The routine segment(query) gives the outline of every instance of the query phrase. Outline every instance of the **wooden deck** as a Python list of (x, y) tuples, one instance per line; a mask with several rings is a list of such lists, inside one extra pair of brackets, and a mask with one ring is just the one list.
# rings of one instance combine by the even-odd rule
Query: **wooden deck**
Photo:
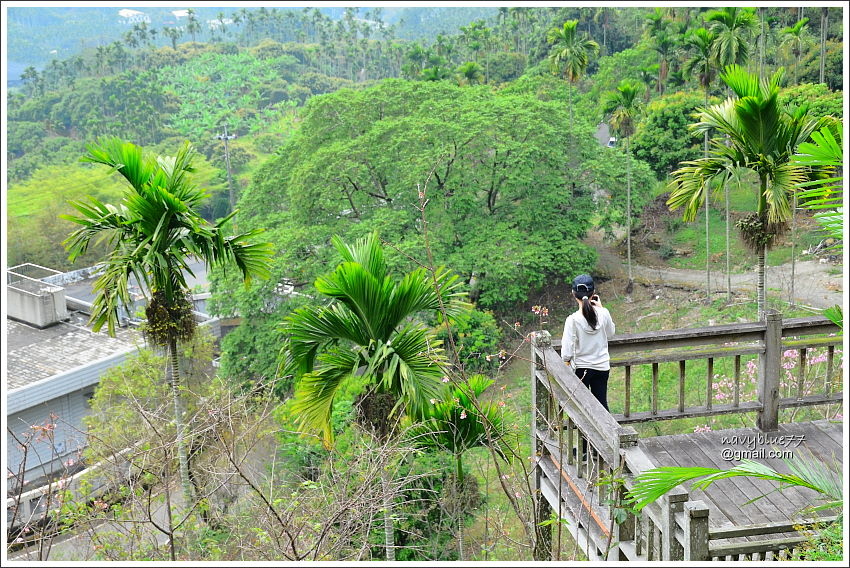
[[(696, 466), (726, 469), (740, 464), (740, 460), (728, 460), (723, 457), (739, 457), (765, 464), (783, 473), (789, 471), (781, 456), (790, 454), (804, 458), (810, 455), (826, 464), (835, 464), (836, 471), (841, 472), (843, 460), (843, 435), (841, 422), (820, 421), (779, 425), (779, 432), (766, 433), (753, 428), (713, 431), (641, 439), (638, 444), (656, 466)], [(816, 492), (805, 488), (788, 488), (776, 492), (777, 483), (771, 481), (740, 477), (716, 482), (704, 490), (690, 489), (690, 498), (703, 500), (710, 510), (709, 529), (799, 520), (801, 509), (819, 503)], [(759, 495), (767, 496), (747, 504), (750, 500)]]
[[(808, 538), (798, 530), (834, 520), (836, 511), (811, 512), (804, 509), (823, 503), (816, 492), (802, 488), (782, 488), (775, 482), (747, 477), (720, 480), (703, 491), (682, 484), (640, 510), (615, 509), (618, 496), (628, 495), (641, 473), (663, 466), (706, 467), (727, 470), (747, 459), (786, 473), (790, 471), (784, 460), (793, 456), (823, 463), (840, 474), (843, 464), (843, 423), (830, 421), (780, 423), (780, 409), (843, 404), (840, 379), (842, 331), (823, 317), (783, 319), (778, 312), (769, 312), (761, 322), (617, 336), (608, 340), (612, 366), (624, 367), (624, 414), (613, 415), (605, 410), (563, 361), (548, 332), (531, 334), (531, 364), (533, 412), (532, 435), (536, 458), (533, 478), (537, 515), (544, 520), (557, 513), (567, 521), (566, 527), (590, 559), (646, 561), (783, 560), (792, 555)], [(731, 414), (755, 414), (755, 427), (642, 438), (631, 424)], [(651, 367), (650, 409), (632, 409), (630, 403), (632, 368)], [(725, 383), (735, 386), (731, 401), (712, 405), (720, 376), (713, 374), (716, 359), (731, 360), (733, 373)], [(535, 560), (550, 560), (552, 549), (551, 525), (541, 525), (534, 551)], [(757, 362), (756, 391), (740, 389), (744, 357)], [(779, 381), (791, 377), (784, 367), (789, 351), (796, 360), (791, 387)], [(678, 385), (667, 367), (663, 386), (660, 365), (678, 365)], [(695, 388), (706, 395), (701, 403), (688, 399), (686, 392)], [(584, 447), (589, 448), (586, 463), (573, 458)], [(620, 479), (614, 490), (605, 479)]]

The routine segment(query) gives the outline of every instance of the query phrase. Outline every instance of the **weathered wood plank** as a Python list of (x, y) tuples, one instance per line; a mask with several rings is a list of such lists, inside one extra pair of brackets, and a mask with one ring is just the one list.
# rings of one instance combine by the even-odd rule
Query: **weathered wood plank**
[[(807, 453), (811, 453), (813, 457), (829, 465), (836, 461), (840, 467), (843, 453), (843, 447), (837, 444), (835, 439), (826, 431), (812, 424), (810, 427), (793, 429), (788, 427), (788, 431), (797, 434), (802, 434), (804, 438), (803, 442), (796, 448), (789, 448), (792, 453), (801, 457), (805, 458)], [(782, 464), (777, 464), (777, 467), (781, 467), (784, 472), (787, 468)]]
[(778, 404), (780, 409), (785, 408), (812, 406), (826, 404), (839, 403), (843, 401), (843, 392), (839, 392), (831, 395), (820, 394), (816, 395), (811, 395), (800, 398), (790, 397), (780, 398)]
[(807, 337), (803, 339), (789, 340), (782, 341), (783, 347), (787, 349), (796, 349), (802, 347), (816, 348), (834, 346), (843, 344), (843, 340), (841, 336), (835, 335), (837, 336), (819, 337)]
[(727, 556), (732, 555), (761, 553), (769, 551), (776, 551), (793, 548), (807, 541), (807, 537), (798, 536), (781, 539), (775, 539), (727, 544), (709, 545), (709, 554), (712, 556)]
[(782, 521), (753, 525), (731, 527), (713, 528), (709, 528), (709, 540), (727, 539), (736, 537), (797, 532), (797, 527), (808, 528), (815, 524), (834, 522), (838, 518), (835, 514), (830, 516), (817, 519), (802, 519), (798, 521)]
[[(617, 335), (609, 339), (609, 352), (612, 357), (624, 352), (657, 349), (659, 344), (670, 348), (691, 345), (704, 345), (746, 341), (760, 341), (765, 328), (764, 322), (749, 322), (706, 327), (624, 334)], [(781, 337), (791, 337), (832, 333), (840, 333), (840, 328), (823, 316), (812, 316), (804, 318), (788, 318), (782, 322)], [(556, 349), (560, 349), (561, 339), (553, 339), (552, 346)]]
[[(646, 452), (648, 459), (660, 466), (691, 466), (696, 464), (688, 460), (682, 461), (680, 458), (681, 454), (670, 454), (663, 444), (658, 443), (659, 438), (641, 439), (641, 445), (646, 447)], [(721, 510), (711, 505), (711, 512), (709, 521), (712, 526), (724, 526), (732, 523), (728, 516)], [(690, 499), (700, 498), (704, 499), (704, 492), (698, 491), (690, 491)], [(680, 486), (679, 489), (686, 491), (685, 487)]]
[(699, 328), (647, 332), (617, 335), (609, 339), (609, 352), (613, 356), (624, 352), (657, 349), (661, 346), (665, 348), (675, 348), (687, 346), (710, 345), (718, 345), (731, 342), (754, 341), (759, 341), (766, 326), (760, 321), (740, 324), (729, 324)]
[(652, 363), (652, 383), (651, 406), (653, 415), (657, 415), (658, 409), (658, 402), (659, 394), (658, 390), (659, 372), (659, 367), (658, 363)]
[(685, 351), (680, 350), (670, 353), (657, 353), (646, 355), (620, 355), (616, 357), (611, 356), (610, 367), (619, 367), (658, 363), (669, 363), (681, 361), (702, 360), (709, 357), (716, 358), (761, 354), (765, 349), (757, 344), (751, 346), (743, 346), (729, 347), (722, 349), (691, 350)]
[[(778, 485), (769, 481), (750, 477), (740, 477), (733, 480), (737, 487), (749, 498), (738, 505), (742, 506), (749, 500), (759, 498), (747, 507), (755, 507), (764, 513), (768, 521), (781, 520), (787, 519), (800, 509), (798, 496), (790, 488), (784, 491), (776, 491)], [(722, 431), (718, 433), (710, 432), (696, 434), (695, 439), (705, 455), (710, 456), (715, 456), (714, 467), (727, 470), (740, 462), (735, 460), (729, 461), (723, 460), (723, 452), (731, 449), (748, 450), (750, 445), (743, 443), (737, 444), (723, 443)], [(744, 435), (750, 440), (758, 440), (757, 436), (758, 432), (754, 429), (746, 429)], [(770, 465), (779, 460), (763, 459), (754, 460)], [(766, 446), (752, 446), (756, 450)], [(775, 432), (767, 436), (776, 436)], [(781, 515), (778, 519), (775, 515)], [(743, 524), (736, 521), (736, 524)]]
[[(741, 491), (737, 480), (722, 480), (715, 483), (703, 491), (691, 490), (691, 499), (702, 499), (711, 504), (723, 512), (725, 516), (736, 524), (750, 524), (767, 522), (771, 519), (762, 512), (756, 504), (745, 507), (741, 505), (753, 497)], [(678, 454), (681, 465), (688, 466), (719, 467), (720, 458), (705, 453), (693, 437), (694, 435), (665, 436), (659, 441), (669, 454)]]
[(601, 453), (607, 462), (614, 463), (618, 462), (617, 436), (620, 426), (609, 412), (605, 410), (589, 390), (566, 365), (555, 351), (550, 348), (544, 351), (543, 359), (552, 380), (537, 383), (549, 389), (577, 427), (587, 437), (589, 442)]
[(734, 385), (733, 406), (737, 408), (740, 404), (740, 380), (741, 358), (739, 355), (734, 358)]
[(812, 335), (830, 333), (840, 333), (841, 329), (825, 317), (821, 316), (813, 316), (802, 318), (788, 318), (783, 321), (782, 337), (789, 337), (803, 335)]
[(843, 463), (843, 454), (842, 450), (844, 442), (842, 426), (841, 422), (835, 423), (828, 420), (818, 420), (810, 423), (812, 427), (817, 428), (826, 434), (832, 442), (832, 448), (834, 448), (836, 452), (836, 459), (839, 463)]
[(621, 414), (613, 414), (614, 418), (621, 424), (628, 424), (655, 421), (658, 420), (669, 420), (682, 418), (703, 417), (738, 413), (753, 412), (758, 412), (761, 408), (761, 404), (757, 402), (745, 402), (736, 407), (732, 404), (720, 405), (713, 406), (709, 409), (702, 407), (689, 407), (682, 413), (675, 409), (660, 410), (657, 414), (652, 414), (651, 411), (632, 413), (628, 416)]
[(684, 507), (684, 540), (683, 544), (684, 560), (689, 561), (703, 561), (711, 558), (710, 545), (708, 538), (710, 512), (708, 506), (699, 500), (685, 502)]

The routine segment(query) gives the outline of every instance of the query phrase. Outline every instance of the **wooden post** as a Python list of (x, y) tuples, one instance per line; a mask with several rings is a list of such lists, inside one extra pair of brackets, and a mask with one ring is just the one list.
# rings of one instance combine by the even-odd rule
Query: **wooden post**
[(673, 560), (684, 560), (684, 549), (680, 542), (676, 539), (676, 528), (677, 526), (675, 517), (676, 513), (682, 512), (684, 508), (684, 504), (689, 498), (688, 492), (680, 487), (670, 492), (663, 497), (662, 506), (662, 560), (666, 561)]
[(778, 391), (781, 368), (782, 347), (781, 343), (782, 321), (781, 313), (771, 309), (765, 315), (766, 327), (763, 340), (765, 352), (759, 356), (758, 400), (762, 406), (757, 418), (757, 427), (763, 431), (774, 431), (778, 429), (779, 401), (779, 395)]
[[(619, 524), (615, 524), (614, 531), (614, 538), (617, 543), (629, 542), (635, 540), (635, 532), (636, 518), (631, 512), (627, 512), (625, 520)], [(621, 463), (625, 463), (624, 456), (624, 449), (638, 445), (638, 432), (631, 426), (619, 427), (617, 432), (618, 440), (618, 445), (621, 457)], [(619, 560), (628, 560), (620, 548), (619, 556)], [(623, 476), (626, 471), (621, 471), (619, 475)]]
[(551, 347), (551, 335), (546, 330), (532, 333), (531, 342), (531, 361), (533, 413), (532, 418), (532, 447), (534, 451), (534, 473), (532, 477), (534, 494), (536, 525), (535, 530), (536, 538), (532, 553), (535, 561), (550, 561), (552, 557), (552, 525), (540, 526), (540, 522), (548, 520), (552, 512), (548, 502), (541, 492), (541, 482), (542, 472), (538, 462), (545, 457), (546, 450), (545, 445), (536, 436), (537, 428), (548, 432), (552, 426), (549, 424), (551, 399), (548, 389), (540, 383), (538, 372), (546, 372), (544, 362), (536, 353), (537, 349), (544, 350)]
[(709, 560), (708, 517), (709, 511), (702, 500), (684, 502), (684, 534), (685, 540), (683, 553), (685, 561), (705, 561)]

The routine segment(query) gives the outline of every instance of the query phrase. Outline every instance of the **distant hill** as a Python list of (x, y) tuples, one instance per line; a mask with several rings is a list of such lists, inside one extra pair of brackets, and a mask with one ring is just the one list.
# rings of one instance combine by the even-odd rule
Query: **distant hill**
[[(77, 7), (39, 6), (35, 7), (9, 7), (6, 12), (8, 24), (6, 57), (10, 63), (6, 81), (17, 82), (24, 68), (32, 66), (41, 71), (52, 59), (66, 59), (83, 51), (122, 40), (125, 33), (136, 23), (145, 22), (149, 29), (161, 30), (166, 27), (185, 25), (186, 17), (176, 17), (172, 12), (179, 9), (174, 6), (143, 6)], [(432, 38), (439, 33), (457, 33), (458, 28), (476, 19), (494, 19), (497, 12), (497, 8), (477, 7), (399, 7), (382, 9), (382, 19), (389, 24), (399, 24), (395, 36), (404, 39), (417, 39)], [(193, 8), (199, 21), (215, 20), (221, 14), (230, 19), (241, 7), (197, 7)], [(317, 7), (321, 13), (335, 20), (343, 18), (345, 7)], [(168, 45), (169, 39), (159, 33), (154, 45)], [(121, 17), (120, 13), (139, 12), (140, 16)], [(278, 11), (303, 10), (298, 8), (279, 7)], [(245, 8), (253, 12), (259, 8)]]

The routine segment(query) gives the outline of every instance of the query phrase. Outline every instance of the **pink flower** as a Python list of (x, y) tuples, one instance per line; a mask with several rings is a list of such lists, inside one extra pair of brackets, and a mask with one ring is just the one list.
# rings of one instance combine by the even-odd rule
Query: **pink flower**
[(446, 376), (445, 375), (442, 379), (443, 384), (444, 383), (448, 383), (449, 382), (449, 378)]
[(468, 416), (467, 415), (466, 413), (464, 409), (464, 411), (462, 411), (460, 415), (460, 419), (464, 419)]
[(503, 401), (499, 401), (498, 404), (499, 407), (504, 407), (506, 403)]

